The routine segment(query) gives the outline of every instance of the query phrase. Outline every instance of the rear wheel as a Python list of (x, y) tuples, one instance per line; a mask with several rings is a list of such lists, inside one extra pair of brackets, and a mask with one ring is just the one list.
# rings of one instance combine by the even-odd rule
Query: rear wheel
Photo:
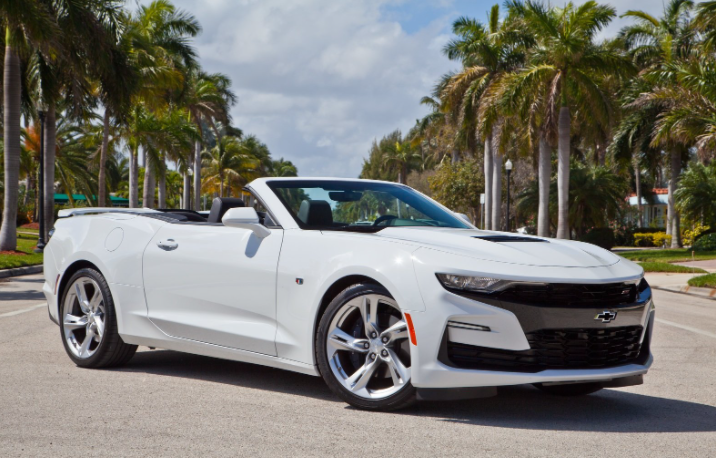
[(137, 346), (124, 343), (118, 333), (116, 317), (113, 300), (107, 282), (99, 272), (91, 268), (78, 270), (70, 279), (60, 302), (60, 329), (65, 349), (68, 355), (78, 366), (91, 368), (112, 367), (120, 366), (129, 361), (136, 351)]
[(553, 385), (535, 384), (534, 386), (543, 391), (552, 395), (568, 397), (588, 395), (604, 389), (601, 383), (576, 383), (574, 384)]
[(416, 401), (415, 389), (410, 382), (411, 367), (407, 325), (397, 303), (383, 287), (371, 284), (357, 284), (346, 289), (330, 303), (320, 322), (315, 344), (317, 361), (321, 374), (331, 390), (348, 403), (361, 409), (389, 411), (404, 408)]

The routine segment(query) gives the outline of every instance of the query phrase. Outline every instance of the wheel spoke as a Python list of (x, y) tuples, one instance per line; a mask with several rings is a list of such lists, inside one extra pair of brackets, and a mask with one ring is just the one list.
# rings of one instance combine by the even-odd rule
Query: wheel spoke
[(93, 317), (93, 321), (95, 325), (97, 336), (97, 340), (100, 341), (103, 336), (104, 332), (104, 322), (102, 317), (95, 315)]
[(365, 330), (366, 336), (370, 336), (370, 334), (374, 332), (377, 333), (377, 313), (378, 301), (374, 299), (369, 300), (368, 296), (363, 296), (360, 307), (360, 312), (363, 319)]
[(409, 369), (404, 366), (402, 362), (394, 351), (388, 348), (389, 357), (387, 360), (387, 364), (392, 379), (395, 386), (400, 386), (404, 384), (410, 378)]
[(392, 343), (398, 340), (404, 339), (408, 338), (408, 330), (407, 325), (405, 321), (402, 320), (397, 322), (381, 333), (381, 338), (387, 336), (389, 339), (388, 343)]
[(95, 312), (97, 311), (99, 306), (102, 301), (102, 295), (99, 289), (100, 288), (95, 288), (93, 295), (89, 302), (89, 306), (91, 310), (91, 311)]
[(66, 314), (63, 321), (63, 325), (66, 330), (74, 330), (86, 327), (88, 323), (86, 316), (79, 317), (70, 314)]
[(380, 364), (380, 359), (371, 360), (367, 357), (365, 364), (359, 368), (356, 372), (349, 377), (346, 381), (352, 392), (359, 391), (366, 387), (375, 371)]
[(345, 350), (353, 352), (366, 353), (368, 350), (368, 340), (365, 339), (355, 338), (339, 328), (335, 328), (328, 337), (328, 342), (337, 350)]
[(94, 339), (95, 333), (92, 331), (88, 331), (80, 347), (79, 352), (79, 356), (84, 358), (89, 356), (89, 348), (91, 344)]
[(88, 313), (90, 310), (90, 306), (86, 296), (86, 292), (84, 288), (84, 284), (79, 281), (75, 283), (75, 291), (78, 301), (80, 307), (83, 313)]

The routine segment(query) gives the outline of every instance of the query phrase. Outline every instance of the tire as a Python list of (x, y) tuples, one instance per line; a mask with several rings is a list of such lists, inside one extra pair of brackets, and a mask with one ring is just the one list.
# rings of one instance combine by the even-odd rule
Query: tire
[(96, 269), (84, 268), (75, 273), (68, 282), (59, 304), (59, 318), (62, 341), (69, 358), (78, 366), (89, 368), (105, 368), (122, 366), (130, 360), (137, 350), (137, 346), (126, 344), (118, 334), (116, 315), (112, 296), (106, 280)]
[(579, 383), (575, 384), (553, 385), (534, 384), (534, 386), (542, 391), (552, 395), (566, 397), (571, 397), (588, 395), (594, 393), (603, 389), (602, 383), (595, 382), (593, 383)]
[(410, 382), (410, 352), (407, 327), (402, 313), (388, 291), (380, 285), (361, 283), (349, 287), (336, 296), (327, 307), (320, 321), (315, 340), (316, 359), (320, 373), (331, 390), (339, 397), (349, 404), (360, 409), (378, 411), (391, 411), (408, 407), (416, 401), (416, 391)]

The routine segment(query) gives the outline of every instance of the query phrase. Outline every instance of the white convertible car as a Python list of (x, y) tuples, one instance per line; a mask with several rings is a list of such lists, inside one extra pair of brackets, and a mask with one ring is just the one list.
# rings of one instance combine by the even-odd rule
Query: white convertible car
[(45, 292), (51, 319), (59, 324), (62, 341), (70, 358), (79, 366), (98, 368), (126, 364), (140, 345), (259, 364), (319, 376), (345, 401), (363, 409), (388, 410), (404, 407), (419, 399), (455, 399), (493, 395), (497, 386), (529, 384), (556, 395), (583, 395), (605, 388), (640, 384), (652, 361), (650, 342), (654, 316), (651, 292), (640, 267), (603, 249), (584, 243), (478, 230), (453, 212), (405, 185), (367, 180), (262, 178), (245, 187), (251, 199), (216, 198), (208, 216), (185, 210), (116, 209), (78, 209), (62, 211), (44, 253)]

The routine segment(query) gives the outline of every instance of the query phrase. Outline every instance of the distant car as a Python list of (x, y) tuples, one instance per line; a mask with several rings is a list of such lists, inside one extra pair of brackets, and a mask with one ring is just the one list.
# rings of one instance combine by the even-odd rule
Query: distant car
[(419, 399), (455, 399), (493, 395), (497, 386), (531, 384), (556, 395), (583, 395), (605, 388), (640, 384), (652, 361), (650, 342), (654, 316), (651, 292), (640, 266), (597, 247), (577, 242), (479, 230), (443, 206), (405, 185), (375, 181), (342, 179), (261, 178), (246, 186), (247, 198), (216, 198), (207, 217), (188, 210), (92, 209), (63, 210), (44, 253), (45, 292), (52, 320), (59, 324), (66, 352), (78, 366), (95, 368), (123, 365), (141, 345), (259, 364), (323, 377), (332, 391), (354, 407), (387, 411), (404, 407)]

